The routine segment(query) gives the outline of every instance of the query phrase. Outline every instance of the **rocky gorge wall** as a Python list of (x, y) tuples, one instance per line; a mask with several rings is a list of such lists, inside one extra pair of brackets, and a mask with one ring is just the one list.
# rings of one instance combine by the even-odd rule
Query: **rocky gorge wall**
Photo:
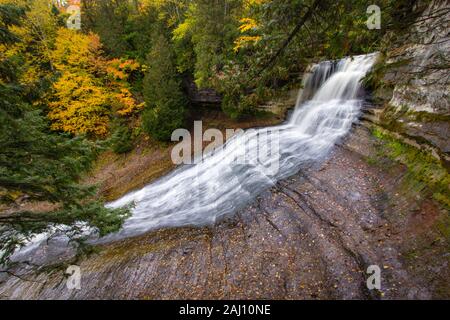
[(408, 29), (401, 33), (388, 35), (386, 51), (381, 54), (380, 60), (374, 69), (374, 98), (379, 107), (370, 119), (402, 137), (404, 141), (417, 147), (428, 149), (433, 155), (448, 165), (450, 157), (450, 103), (449, 99), (450, 85), (450, 27), (450, 4), (446, 1), (429, 1), (428, 5), (423, 1), (419, 1), (416, 5), (416, 9), (425, 8)]

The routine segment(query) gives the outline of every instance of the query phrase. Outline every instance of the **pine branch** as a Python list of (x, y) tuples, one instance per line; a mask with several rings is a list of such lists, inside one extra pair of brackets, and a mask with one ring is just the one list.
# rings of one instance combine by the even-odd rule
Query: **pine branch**
[(272, 66), (278, 58), (286, 49), (290, 43), (313, 14), (314, 12), (318, 7), (320, 3), (320, 1), (319, 0), (315, 0), (311, 7), (309, 7), (307, 12), (303, 15), (289, 35), (287, 39), (286, 39), (278, 50), (263, 67), (259, 72), (258, 74), (260, 74), (264, 71)]

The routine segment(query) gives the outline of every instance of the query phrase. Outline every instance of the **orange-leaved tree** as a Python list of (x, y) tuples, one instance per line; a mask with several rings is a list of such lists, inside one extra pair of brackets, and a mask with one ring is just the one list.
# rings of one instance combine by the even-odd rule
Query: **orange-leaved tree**
[(118, 58), (107, 61), (106, 66), (106, 70), (108, 82), (108, 87), (114, 92), (113, 99), (114, 112), (119, 116), (124, 117), (129, 117), (134, 115), (143, 109), (144, 103), (138, 103), (132, 93), (130, 83), (130, 75), (136, 72), (139, 72), (141, 68), (140, 64), (134, 60), (130, 59), (116, 59)]

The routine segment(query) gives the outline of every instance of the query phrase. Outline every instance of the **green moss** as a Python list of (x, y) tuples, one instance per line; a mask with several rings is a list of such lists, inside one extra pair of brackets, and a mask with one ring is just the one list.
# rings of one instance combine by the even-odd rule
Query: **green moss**
[[(381, 122), (384, 127), (392, 131), (400, 132), (405, 133), (405, 123), (411, 122), (422, 123), (450, 122), (450, 116), (448, 115), (437, 114), (424, 111), (414, 111), (410, 109), (406, 106), (396, 107), (389, 105), (388, 104), (383, 111), (380, 117)], [(428, 143), (425, 139), (420, 142)], [(415, 137), (416, 140), (420, 137)]]
[(367, 156), (367, 160), (366, 158), (368, 164), (371, 165), (375, 165), (379, 163), (378, 160), (379, 159), (375, 156), (369, 156), (368, 158)]
[(406, 166), (408, 170), (405, 177), (407, 182), (418, 190), (429, 194), (435, 200), (448, 209), (450, 208), (450, 174), (440, 161), (427, 152), (418, 149), (400, 141), (391, 135), (377, 128), (372, 131), (374, 136), (383, 142), (381, 152), (389, 158)]

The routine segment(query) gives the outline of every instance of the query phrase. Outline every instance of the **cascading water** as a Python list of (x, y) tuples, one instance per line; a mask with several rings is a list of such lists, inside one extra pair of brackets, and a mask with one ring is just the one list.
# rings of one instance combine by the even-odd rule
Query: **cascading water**
[[(373, 65), (377, 54), (372, 54), (342, 59), (337, 62), (322, 62), (313, 67), (310, 74), (305, 78), (303, 92), (299, 94), (297, 106), (289, 121), (285, 124), (267, 129), (252, 130), (236, 135), (225, 143), (224, 148), (206, 156), (199, 164), (182, 166), (169, 175), (108, 205), (112, 209), (133, 203), (132, 216), (125, 222), (121, 231), (100, 240), (103, 242), (141, 234), (155, 228), (211, 224), (226, 215), (232, 213), (247, 203), (263, 190), (271, 186), (281, 179), (294, 174), (307, 164), (319, 160), (328, 154), (329, 150), (338, 140), (349, 132), (352, 124), (357, 118), (362, 102), (360, 81)], [(245, 163), (232, 161), (244, 146), (246, 150), (255, 150), (262, 147), (260, 137), (265, 135), (268, 141), (278, 141), (277, 154), (263, 159), (257, 158), (257, 152), (247, 152)], [(268, 173), (267, 168), (277, 167), (277, 171)]]
[[(231, 214), (254, 198), (262, 191), (273, 185), (278, 181), (294, 174), (309, 164), (317, 162), (327, 155), (335, 143), (349, 132), (352, 124), (356, 121), (363, 101), (360, 92), (361, 88), (360, 81), (370, 69), (376, 58), (376, 53), (343, 59), (337, 62), (327, 61), (314, 65), (304, 79), (303, 84), (304, 89), (300, 91), (296, 107), (288, 122), (279, 126), (246, 131), (234, 136), (221, 148), (204, 157), (200, 163), (193, 165), (185, 165), (159, 180), (106, 205), (112, 208), (122, 207), (133, 203), (132, 216), (126, 220), (121, 231), (91, 242), (102, 243), (142, 234), (150, 230), (163, 227), (196, 226), (211, 224), (227, 214)], [(68, 226), (58, 226), (50, 231), (36, 236), (13, 255), (12, 260), (17, 261), (32, 259), (39, 261), (50, 261), (68, 253), (67, 237), (58, 230), (64, 230)], [(276, 151), (261, 158), (259, 151), (276, 141)], [(245, 153), (245, 161), (235, 161), (241, 153)], [(92, 230), (85, 228), (86, 234), (91, 234)], [(41, 248), (43, 244), (49, 248)]]

